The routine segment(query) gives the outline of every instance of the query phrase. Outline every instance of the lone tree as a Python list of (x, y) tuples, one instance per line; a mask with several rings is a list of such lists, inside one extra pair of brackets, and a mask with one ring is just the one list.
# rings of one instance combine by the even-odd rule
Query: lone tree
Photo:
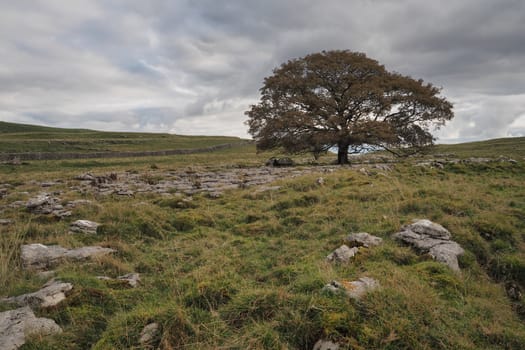
[(274, 70), (273, 75), (265, 78), (260, 102), (247, 111), (249, 132), (255, 140), (259, 151), (281, 147), (290, 153), (313, 152), (316, 156), (336, 146), (338, 150), (338, 164), (348, 164), (348, 154), (361, 152), (365, 148), (384, 149), (398, 155), (405, 155), (432, 144), (434, 140), (428, 129), (438, 127), (453, 118), (452, 105), (444, 98), (439, 96), (440, 90), (432, 85), (394, 72), (389, 72), (375, 60), (368, 58), (364, 53), (337, 50), (311, 54), (302, 58), (290, 60)]

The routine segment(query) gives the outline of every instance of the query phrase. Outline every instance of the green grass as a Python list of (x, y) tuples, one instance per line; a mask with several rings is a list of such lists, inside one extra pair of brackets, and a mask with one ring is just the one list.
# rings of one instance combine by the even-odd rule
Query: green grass
[[(17, 246), (22, 242), (56, 243), (70, 247), (96, 243), (118, 249), (118, 254), (86, 263), (65, 263), (56, 268), (59, 279), (75, 284), (66, 301), (49, 310), (37, 310), (38, 315), (55, 319), (65, 331), (61, 335), (31, 340), (21, 349), (139, 349), (139, 333), (147, 323), (158, 322), (162, 331), (155, 345), (162, 349), (310, 349), (319, 338), (336, 340), (345, 349), (522, 349), (525, 342), (525, 303), (508, 299), (504, 284), (515, 283), (525, 290), (525, 164), (520, 158), (518, 164), (504, 163), (446, 165), (444, 169), (415, 168), (409, 162), (396, 164), (392, 173), (372, 169), (369, 177), (350, 167), (332, 173), (314, 174), (276, 182), (282, 189), (258, 194), (251, 188), (228, 191), (218, 200), (195, 194), (190, 205), (180, 206), (177, 201), (150, 194), (138, 194), (131, 198), (103, 197), (91, 205), (75, 208), (73, 216), (62, 223), (5, 206), (2, 216), (15, 220), (15, 225), (0, 227), (1, 253), (8, 283), (0, 283), (0, 295), (12, 295), (35, 290), (46, 282), (32, 273), (20, 273)], [(88, 171), (99, 173), (129, 170), (153, 181), (170, 169), (211, 170), (260, 165), (270, 154), (255, 154), (253, 145), (213, 153), (140, 159), (31, 162), (20, 166), (0, 166), (0, 182), (12, 184), (0, 205), (5, 205), (43, 190), (30, 180), (65, 180), (55, 188), (63, 199), (97, 199), (74, 189), (73, 176)], [(391, 239), (391, 235), (414, 218), (427, 218), (444, 225), (467, 251), (460, 261), (462, 273), (457, 274)], [(349, 265), (328, 264), (324, 257), (341, 245), (347, 233), (365, 231), (384, 238), (384, 245), (360, 252)], [(322, 287), (332, 280), (352, 280), (366, 275), (378, 279), (382, 288), (358, 302), (323, 292)], [(96, 236), (67, 234), (68, 222), (85, 218), (103, 223)], [(130, 272), (140, 272), (143, 283), (135, 290), (120, 283), (98, 280), (97, 275), (117, 276)], [(320, 175), (325, 179), (323, 186), (315, 184)]]
[(66, 129), (0, 122), (0, 153), (41, 152), (98, 152), (121, 151), (148, 151), (178, 149), (186, 149), (207, 147), (222, 144), (238, 142), (242, 140), (235, 137), (213, 136), (191, 136), (175, 135), (163, 133), (106, 132), (81, 129)]
[(442, 154), (453, 154), (457, 157), (465, 158), (470, 157), (498, 157), (502, 155), (507, 157), (524, 158), (525, 156), (525, 137), (516, 137), (512, 138), (506, 138), (494, 139), (485, 141), (473, 142), (451, 145), (438, 145), (434, 148), (433, 153)]

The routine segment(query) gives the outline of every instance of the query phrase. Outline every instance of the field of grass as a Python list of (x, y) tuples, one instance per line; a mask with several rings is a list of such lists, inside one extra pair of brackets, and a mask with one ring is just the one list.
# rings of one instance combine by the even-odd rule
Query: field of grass
[[(75, 285), (67, 299), (55, 307), (37, 310), (37, 315), (54, 319), (65, 331), (60, 335), (31, 340), (21, 349), (139, 349), (139, 334), (145, 325), (156, 321), (162, 329), (155, 346), (161, 349), (311, 349), (318, 339), (333, 339), (345, 349), (522, 349), (525, 342), (525, 302), (508, 298), (505, 287), (512, 283), (525, 292), (525, 156), (512, 141), (495, 154), (515, 157), (518, 163), (448, 164), (442, 169), (415, 167), (409, 160), (393, 165), (392, 172), (369, 168), (368, 175), (354, 167), (343, 167), (337, 171), (278, 180), (279, 190), (257, 193), (254, 188), (231, 190), (215, 200), (202, 194), (194, 195), (189, 205), (179, 205), (180, 198), (146, 193), (132, 197), (102, 196), (77, 191), (74, 176), (87, 172), (98, 174), (130, 171), (157, 178), (172, 170), (205, 171), (261, 165), (271, 154), (256, 154), (253, 145), (213, 153), (150, 158), (31, 162), (25, 165), (0, 165), (0, 180), (9, 190), (1, 200), (3, 218), (14, 220), (14, 224), (0, 228), (0, 295), (16, 295), (37, 290), (47, 281), (20, 267), (19, 246), (23, 243), (59, 244), (66, 247), (100, 245), (115, 248), (118, 254), (84, 263), (64, 263), (56, 266), (57, 278)], [(466, 251), (460, 260), (460, 275), (392, 239), (391, 235), (416, 218), (426, 218), (445, 226)], [(94, 203), (74, 209), (72, 217), (61, 221), (7, 206), (14, 201), (24, 200), (43, 191), (56, 191), (63, 200), (88, 199)], [(383, 246), (360, 251), (349, 264), (331, 264), (324, 260), (352, 232), (368, 232), (384, 239)], [(359, 301), (321, 291), (330, 280), (353, 280), (363, 276), (374, 277), (382, 287)], [(96, 235), (68, 234), (69, 222), (82, 218), (103, 223)], [(131, 272), (140, 272), (142, 281), (137, 288), (96, 278), (102, 275), (114, 277)], [(466, 155), (480, 156), (474, 146), (456, 146), (438, 151)], [(63, 180), (51, 189), (41, 189), (40, 181)], [(320, 186), (316, 180), (321, 175), (325, 181)], [(0, 312), (11, 306), (0, 303)], [(307, 164), (308, 156), (297, 161)]]
[(121, 151), (146, 151), (199, 148), (242, 141), (238, 138), (219, 136), (188, 136), (157, 133), (105, 132), (81, 129), (64, 129), (0, 122), (0, 153), (38, 152), (98, 152)]
[(486, 141), (472, 142), (453, 145), (437, 145), (431, 152), (435, 154), (444, 154), (448, 155), (452, 154), (459, 158), (476, 157), (498, 157), (502, 155), (509, 157), (514, 157), (523, 158), (525, 153), (525, 137), (515, 137), (513, 138), (507, 138), (495, 139)]

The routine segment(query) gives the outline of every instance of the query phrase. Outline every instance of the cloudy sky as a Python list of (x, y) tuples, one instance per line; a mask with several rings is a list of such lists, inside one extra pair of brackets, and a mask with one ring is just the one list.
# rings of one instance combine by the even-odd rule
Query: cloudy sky
[(443, 88), (442, 94), (454, 103), (455, 119), (437, 133), (440, 143), (525, 135), (525, 0), (450, 0), (434, 1), (410, 0), (131, 0), (0, 0), (0, 120), (63, 127), (88, 128), (103, 130), (168, 132), (182, 134), (214, 134), (247, 137), (244, 112), (258, 100), (263, 78), (286, 60), (322, 50), (341, 49), (363, 52), (385, 65), (387, 69), (425, 80)]

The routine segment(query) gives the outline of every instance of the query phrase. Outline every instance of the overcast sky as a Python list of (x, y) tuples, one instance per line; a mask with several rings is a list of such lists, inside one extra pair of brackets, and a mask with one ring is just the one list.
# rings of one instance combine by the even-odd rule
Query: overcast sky
[(63, 127), (88, 128), (100, 130), (168, 132), (182, 134), (203, 134), (247, 136), (244, 111), (258, 101), (263, 78), (286, 60), (322, 50), (341, 49), (363, 52), (385, 65), (387, 69), (427, 81), (443, 88), (442, 94), (454, 103), (455, 119), (436, 133), (440, 143), (525, 135), (525, 0), (448, 0), (434, 1), (410, 0), (134, 0), (0, 0), (0, 120)]

